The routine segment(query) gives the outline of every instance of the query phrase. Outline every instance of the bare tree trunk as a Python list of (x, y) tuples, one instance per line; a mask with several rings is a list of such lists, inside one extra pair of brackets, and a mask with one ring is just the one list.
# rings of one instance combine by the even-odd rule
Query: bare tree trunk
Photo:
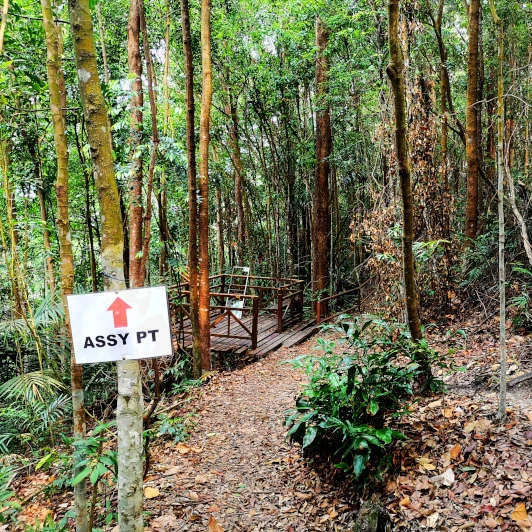
[(51, 246), (50, 233), (48, 229), (48, 215), (45, 200), (44, 191), (41, 187), (37, 187), (37, 193), (39, 201), (41, 220), (43, 223), (43, 244), (46, 254), (46, 265), (49, 287), (51, 292), (54, 293), (56, 288), (54, 265)]
[(505, 230), (504, 207), (504, 182), (505, 178), (504, 151), (504, 85), (503, 72), (504, 50), (503, 31), (502, 22), (497, 13), (493, 0), (490, 0), (490, 7), (497, 30), (497, 49), (498, 55), (497, 78), (497, 145), (496, 149), (497, 159), (497, 178), (498, 214), (499, 244), (498, 252), (499, 266), (499, 308), (500, 362), (499, 399), (497, 418), (502, 421), (506, 418), (506, 369), (507, 365), (506, 348), (506, 308), (505, 287), (506, 283), (505, 268)]
[(143, 160), (141, 148), (143, 133), (143, 99), (142, 76), (142, 61), (140, 47), (140, 17), (138, 0), (130, 0), (128, 27), (128, 46), (127, 44), (129, 74), (131, 81), (130, 108), (130, 135), (129, 139), (130, 149), (129, 198), (129, 287), (143, 287), (144, 276), (142, 272), (143, 212), (142, 186), (143, 182)]
[(225, 90), (227, 98), (226, 113), (230, 119), (229, 130), (229, 135), (231, 155), (233, 166), (235, 202), (237, 217), (237, 243), (236, 247), (237, 253), (237, 261), (243, 265), (246, 255), (246, 237), (247, 235), (243, 202), (243, 170), (241, 158), (241, 154), (239, 134), (239, 124), (237, 106), (230, 84), (230, 78), (229, 71), (227, 68), (226, 73), (226, 85)]
[[(329, 39), (329, 32), (318, 15), (315, 26), (317, 54), (316, 63), (316, 104), (317, 108), (316, 117), (316, 162), (315, 183), (313, 201), (313, 260), (313, 292), (318, 299), (324, 296), (328, 290), (330, 274), (329, 270), (330, 242), (329, 235), (331, 218), (329, 200), (329, 182), (330, 166), (329, 159), (332, 147), (332, 137), (328, 96), (328, 87), (329, 65), (326, 50)], [(322, 306), (322, 316), (328, 310)]]
[(188, 0), (181, 0), (182, 36), (185, 60), (186, 119), (186, 133), (188, 176), (189, 218), (189, 231), (188, 262), (190, 286), (190, 311), (193, 341), (192, 349), (193, 375), (197, 378), (201, 376), (202, 364), (202, 357), (199, 321), (198, 262), (198, 216), (197, 193), (196, 156), (195, 127), (194, 82), (193, 60), (191, 44), (191, 36)]
[(223, 221), (223, 210), (221, 190), (221, 185), (219, 180), (216, 180), (216, 195), (217, 217), (217, 228), (218, 250), (218, 270), (223, 273), (225, 266), (224, 238)]
[[(125, 289), (123, 251), (124, 243), (118, 189), (114, 172), (111, 131), (97, 70), (93, 27), (88, 0), (69, 0), (70, 18), (81, 98), (87, 124), (87, 131), (94, 168), (94, 175), (102, 217), (102, 234), (101, 257), (105, 288), (109, 290)], [(117, 361), (118, 396), (117, 404), (118, 456), (118, 517), (120, 529), (124, 531), (143, 531), (142, 500), (142, 420), (143, 402), (138, 360)]]
[(479, 143), (480, 137), (477, 102), (478, 94), (479, 66), (479, 43), (480, 21), (480, 0), (471, 0), (469, 4), (468, 27), (468, 48), (467, 85), (466, 106), (466, 148), (467, 170), (467, 189), (465, 223), (466, 246), (470, 245), (472, 240), (476, 238), (478, 225), (478, 196), (480, 164), (479, 159)]
[[(422, 338), (421, 324), (419, 314), (419, 304), (417, 290), (415, 282), (415, 269), (412, 245), (414, 236), (414, 211), (412, 191), (410, 166), (407, 143), (406, 107), (403, 54), (399, 40), (399, 0), (389, 0), (388, 6), (389, 14), (389, 38), (390, 62), (387, 68), (387, 73), (390, 79), (394, 98), (395, 120), (395, 139), (398, 169), (403, 207), (403, 264), (407, 318), (412, 340), (417, 341)], [(430, 377), (430, 368), (425, 360), (424, 372)]]
[(145, 17), (145, 9), (144, 0), (137, 0), (139, 4), (140, 27), (142, 32), (147, 76), (147, 81), (152, 131), (152, 148), (148, 170), (146, 190), (146, 206), (143, 221), (143, 241), (142, 246), (141, 269), (143, 276), (143, 284), (146, 275), (150, 249), (153, 187), (155, 176), (155, 166), (157, 158), (159, 142), (159, 137), (157, 119), (157, 106), (155, 88), (155, 74), (153, 66)]
[[(60, 259), (61, 290), (65, 315), (65, 327), (71, 339), (70, 319), (66, 302), (66, 295), (73, 293), (74, 277), (74, 266), (72, 246), (70, 235), (68, 181), (68, 146), (66, 136), (66, 119), (65, 115), (66, 99), (65, 83), (60, 61), (61, 42), (58, 28), (55, 24), (50, 0), (41, 0), (41, 4), (47, 51), (47, 75), (57, 163), (56, 192), (58, 211), (58, 223)], [(71, 357), (71, 386), (73, 417), (73, 435), (75, 440), (80, 440), (86, 436), (82, 366), (75, 363), (75, 359), (72, 352)], [(87, 499), (87, 489), (85, 480), (74, 486), (74, 506), (76, 514), (76, 532), (88, 532)], [(74, 477), (80, 472), (76, 465), (73, 472)], [(84, 457), (78, 454), (76, 462), (81, 461)]]
[(212, 87), (210, 14), (211, 6), (210, 0), (201, 0), (201, 50), (202, 72), (202, 91), (200, 125), (200, 134), (199, 189), (200, 194), (199, 213), (199, 324), (201, 343), (202, 370), (211, 370), (210, 343), (210, 302), (209, 271), (209, 155), (210, 129), (210, 112), (212, 97)]

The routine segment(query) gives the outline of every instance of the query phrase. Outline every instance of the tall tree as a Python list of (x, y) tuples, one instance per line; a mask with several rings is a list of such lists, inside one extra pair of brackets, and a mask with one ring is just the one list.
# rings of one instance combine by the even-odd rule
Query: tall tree
[[(315, 145), (316, 153), (316, 163), (313, 202), (313, 217), (312, 248), (313, 256), (312, 260), (313, 270), (313, 291), (317, 298), (323, 297), (324, 293), (328, 291), (330, 274), (329, 269), (330, 247), (329, 231), (331, 218), (329, 200), (329, 184), (330, 164), (329, 159), (332, 147), (332, 137), (328, 90), (329, 62), (326, 49), (329, 41), (329, 30), (318, 15), (315, 22), (315, 31), (317, 55), (316, 60), (316, 133)], [(326, 312), (325, 307), (322, 312)]]
[(210, 348), (210, 298), (209, 275), (209, 156), (210, 130), (210, 115), (212, 99), (211, 33), (210, 21), (211, 13), (211, 0), (201, 0), (201, 45), (202, 87), (200, 123), (199, 168), (199, 247), (199, 327), (200, 331), (202, 368), (209, 371), (211, 367)]
[[(60, 31), (55, 22), (50, 0), (41, 0), (41, 4), (47, 51), (47, 59), (46, 64), (50, 103), (54, 134), (54, 141), (57, 163), (56, 191), (58, 212), (57, 221), (59, 236), (61, 290), (65, 315), (65, 326), (68, 334), (71, 338), (70, 319), (66, 302), (66, 296), (73, 293), (74, 279), (74, 263), (70, 231), (69, 211), (68, 164), (68, 146), (66, 134), (66, 119), (65, 115), (66, 101), (65, 82), (60, 60), (61, 44)], [(82, 366), (77, 364), (72, 352), (71, 359), (71, 383), (73, 418), (73, 434), (76, 441), (84, 438), (86, 433)], [(76, 532), (88, 532), (86, 481), (82, 480), (74, 486), (74, 505), (76, 513)], [(74, 471), (74, 476), (80, 472), (78, 467)]]
[(144, 276), (142, 269), (143, 217), (142, 185), (143, 181), (143, 159), (141, 147), (143, 140), (143, 99), (142, 76), (142, 62), (140, 44), (140, 17), (138, 0), (130, 0), (128, 26), (128, 43), (127, 47), (128, 57), (129, 76), (131, 81), (130, 112), (130, 133), (129, 137), (130, 151), (129, 196), (129, 279), (130, 287), (138, 287), (143, 286)]
[[(98, 75), (92, 19), (88, 0), (70, 0), (70, 18), (81, 98), (87, 126), (87, 135), (90, 148), (101, 215), (101, 262), (106, 290), (125, 289), (123, 251), (124, 246), (119, 194), (114, 169), (110, 123)], [(118, 460), (118, 516), (120, 529), (124, 531), (143, 531), (142, 498), (142, 416), (143, 402), (138, 360), (117, 361), (118, 396), (117, 402)]]
[(478, 222), (478, 200), (480, 167), (479, 154), (479, 149), (481, 133), (479, 129), (479, 110), (478, 106), (479, 80), (479, 45), (480, 23), (480, 0), (471, 0), (469, 4), (468, 19), (468, 51), (467, 74), (466, 115), (466, 149), (467, 171), (467, 190), (465, 220), (465, 236), (467, 240), (466, 245), (470, 245), (471, 241), (477, 236)]
[(499, 401), (497, 417), (500, 421), (506, 419), (506, 370), (507, 366), (506, 351), (506, 293), (505, 254), (505, 231), (504, 198), (505, 167), (504, 160), (504, 82), (503, 73), (504, 51), (504, 32), (501, 19), (497, 13), (494, 2), (490, 0), (490, 8), (497, 30), (497, 140), (496, 152), (497, 170), (498, 223), (499, 243), (498, 250), (499, 272), (499, 336), (500, 364)]
[(195, 124), (194, 85), (194, 76), (191, 32), (188, 0), (181, 0), (181, 11), (182, 35), (185, 63), (186, 120), (186, 140), (189, 208), (188, 249), (188, 262), (190, 289), (190, 315), (193, 340), (192, 351), (193, 373), (196, 378), (201, 377), (202, 363), (201, 341), (199, 325), (198, 262), (198, 217), (197, 194), (196, 159)]
[[(404, 59), (399, 34), (399, 0), (390, 0), (388, 4), (389, 22), (389, 40), (390, 60), (387, 71), (392, 86), (394, 105), (395, 127), (395, 145), (403, 208), (403, 228), (402, 237), (403, 259), (403, 269), (407, 317), (410, 332), (413, 341), (419, 341), (422, 337), (422, 332), (419, 311), (419, 303), (417, 290), (415, 282), (415, 268), (413, 250), (414, 228), (414, 209), (411, 180), (411, 174), (407, 142), (406, 106), (404, 70)], [(430, 368), (425, 360), (424, 372), (430, 374)]]

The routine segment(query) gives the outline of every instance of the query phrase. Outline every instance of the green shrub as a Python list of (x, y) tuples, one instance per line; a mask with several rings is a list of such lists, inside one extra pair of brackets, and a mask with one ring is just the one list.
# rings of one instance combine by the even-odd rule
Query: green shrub
[(333, 456), (337, 466), (362, 483), (368, 476), (378, 476), (388, 467), (389, 448), (394, 441), (405, 438), (403, 434), (389, 426), (389, 418), (403, 413), (406, 404), (413, 394), (413, 387), (419, 374), (422, 370), (418, 361), (422, 358), (434, 359), (436, 355), (425, 342), (413, 343), (403, 325), (371, 317), (356, 319), (341, 316), (336, 324), (325, 328), (342, 333), (342, 338), (337, 341), (318, 339), (323, 354), (302, 356), (290, 362), (295, 366), (304, 370), (309, 379), (294, 407), (287, 412), (285, 424), (288, 429), (288, 439), (301, 443), (304, 453)]

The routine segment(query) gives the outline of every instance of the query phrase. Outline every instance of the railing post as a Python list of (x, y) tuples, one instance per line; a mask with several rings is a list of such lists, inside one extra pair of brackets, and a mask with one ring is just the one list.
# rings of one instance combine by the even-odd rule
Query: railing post
[(278, 290), (278, 298), (277, 319), (277, 332), (280, 333), (283, 331), (283, 301), (284, 291), (282, 288)]
[(258, 326), (259, 304), (259, 298), (253, 298), (252, 307), (252, 349), (257, 349)]

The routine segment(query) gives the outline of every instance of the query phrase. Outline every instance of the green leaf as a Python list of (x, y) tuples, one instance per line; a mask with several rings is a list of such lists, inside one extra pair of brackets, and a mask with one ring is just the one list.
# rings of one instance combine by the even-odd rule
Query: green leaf
[(310, 445), (312, 444), (312, 443), (315, 439), (318, 433), (318, 429), (316, 426), (312, 425), (308, 427), (307, 428), (303, 439), (302, 448), (304, 449)]
[(90, 482), (94, 485), (96, 484), (100, 477), (101, 477), (107, 472), (107, 468), (104, 463), (98, 462), (96, 466), (93, 470), (90, 475)]
[(392, 439), (393, 431), (389, 428), (382, 428), (376, 430), (375, 433), (378, 438), (386, 444), (387, 444), (391, 443)]
[(81, 472), (76, 475), (72, 481), (72, 486), (74, 486), (78, 484), (83, 480), (88, 477), (91, 473), (91, 468), (89, 467), (85, 467)]
[(366, 468), (367, 456), (364, 454), (357, 454), (354, 456), (353, 465), (353, 470), (356, 478), (359, 478)]
[(374, 400), (370, 400), (370, 402), (367, 408), (369, 412), (372, 415), (376, 415), (380, 408), (378, 403)]

